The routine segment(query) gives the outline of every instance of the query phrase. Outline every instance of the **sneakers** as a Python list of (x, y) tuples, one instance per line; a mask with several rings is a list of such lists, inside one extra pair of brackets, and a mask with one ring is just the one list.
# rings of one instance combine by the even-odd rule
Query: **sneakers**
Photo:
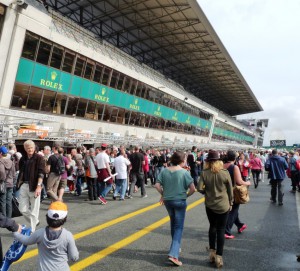
[(129, 195), (125, 197), (128, 199), (132, 199), (132, 197), (133, 196)]
[(246, 228), (247, 230), (247, 225), (245, 224), (240, 228), (238, 229), (238, 233), (242, 233)]
[(147, 198), (148, 197), (147, 193), (146, 195), (142, 195), (141, 198)]
[(277, 204), (280, 206), (282, 206), (284, 204), (281, 202)]
[(232, 235), (225, 234), (225, 238), (228, 239), (234, 239), (235, 237), (236, 236)]
[(178, 266), (182, 266), (182, 262), (180, 261), (176, 258), (172, 257), (168, 257), (168, 260), (174, 264), (174, 265)]
[(105, 198), (101, 196), (98, 197), (98, 198), (101, 203), (105, 205), (107, 204), (107, 202)]

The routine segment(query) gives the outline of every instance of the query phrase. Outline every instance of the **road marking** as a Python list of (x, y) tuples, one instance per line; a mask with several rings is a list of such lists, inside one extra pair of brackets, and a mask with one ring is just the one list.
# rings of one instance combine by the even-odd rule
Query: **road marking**
[[(86, 230), (78, 233), (74, 235), (74, 239), (76, 240), (87, 236), (107, 228), (112, 226), (129, 219), (138, 215), (144, 213), (160, 206), (160, 203), (156, 203), (154, 204), (139, 210), (133, 212), (128, 214), (109, 221), (105, 223), (99, 225)], [(34, 249), (25, 253), (20, 260), (13, 264), (17, 264), (21, 262), (36, 256), (38, 255), (38, 249)]]
[[(132, 243), (137, 240), (153, 231), (169, 221), (169, 216), (167, 216), (150, 225), (120, 241), (115, 243), (112, 245), (78, 262), (72, 266), (71, 267), (71, 271), (79, 271), (97, 262), (111, 254), (115, 252)], [(197, 206), (203, 203), (205, 199), (201, 197), (201, 199), (194, 202), (189, 205), (188, 204), (187, 211), (188, 211)]]

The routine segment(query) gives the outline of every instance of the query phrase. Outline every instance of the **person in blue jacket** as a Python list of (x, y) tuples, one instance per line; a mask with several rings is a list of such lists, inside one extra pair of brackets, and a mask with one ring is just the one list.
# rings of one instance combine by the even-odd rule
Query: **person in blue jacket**
[(285, 172), (288, 168), (288, 164), (284, 158), (278, 155), (277, 149), (273, 149), (275, 150), (272, 150), (272, 155), (267, 161), (265, 165), (265, 170), (269, 172), (269, 178), (271, 179), (270, 184), (271, 182), (271, 199), (270, 197), (271, 202), (276, 203), (276, 199), (277, 191), (278, 189), (278, 205), (281, 206), (283, 205), (283, 187), (282, 182), (285, 178), (286, 176), (286, 172)]

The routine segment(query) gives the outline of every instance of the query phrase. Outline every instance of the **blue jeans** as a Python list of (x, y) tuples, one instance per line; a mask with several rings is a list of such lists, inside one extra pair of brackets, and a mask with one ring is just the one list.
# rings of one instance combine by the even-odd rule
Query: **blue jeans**
[(82, 192), (82, 184), (84, 180), (84, 177), (77, 177), (76, 184), (76, 192), (78, 196), (80, 196)]
[(164, 203), (170, 217), (171, 234), (172, 240), (169, 253), (168, 255), (175, 258), (179, 259), (179, 252), (181, 244), (181, 241), (184, 224), (186, 210), (187, 204), (186, 205), (186, 200), (166, 200), (168, 201), (164, 201)]
[(99, 182), (97, 183), (98, 187), (98, 197), (101, 196), (105, 198), (107, 194), (108, 194), (112, 187), (112, 184), (108, 184), (105, 182)]
[(155, 173), (154, 171), (156, 181), (159, 175), (164, 169), (163, 165), (162, 167), (157, 167), (156, 165), (155, 169)]
[(116, 186), (114, 194), (115, 198), (120, 192), (120, 199), (124, 199), (127, 187), (127, 179), (116, 179), (115, 182)]
[(233, 224), (235, 224), (239, 230), (242, 226), (243, 228), (244, 223), (241, 222), (239, 218), (239, 210), (240, 204), (236, 204), (234, 203), (232, 207), (232, 210), (229, 212), (226, 226), (225, 231), (225, 233), (228, 235), (232, 235), (231, 230), (233, 226)]
[(6, 193), (0, 194), (0, 202), (1, 208), (0, 210), (3, 215), (9, 218), (11, 218), (12, 214), (12, 198), (13, 188), (6, 188)]

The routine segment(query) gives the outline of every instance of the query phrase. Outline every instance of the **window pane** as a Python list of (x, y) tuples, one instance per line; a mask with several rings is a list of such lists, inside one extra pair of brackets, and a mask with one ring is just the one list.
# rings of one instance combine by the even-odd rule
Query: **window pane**
[(113, 71), (110, 84), (110, 87), (115, 88), (116, 88), (117, 84), (118, 84), (118, 80), (120, 75), (120, 73), (116, 71)]
[(108, 82), (110, 75), (112, 69), (111, 69), (107, 67), (106, 66), (104, 72), (102, 80), (101, 84), (102, 83), (104, 85), (108, 85)]
[(117, 122), (118, 113), (119, 109), (115, 107), (111, 107), (110, 118), (110, 122)]
[(130, 78), (126, 76), (125, 80), (124, 89), (123, 88), (124, 92), (129, 93), (130, 88), (131, 84), (131, 78)]
[(102, 72), (103, 68), (103, 66), (98, 64), (96, 64), (96, 66), (94, 74), (93, 81), (94, 81), (98, 83), (100, 82)]
[(87, 80), (91, 80), (91, 78), (94, 66), (94, 63), (91, 63), (87, 62), (85, 70), (84, 78), (89, 79)]
[(139, 97), (142, 97), (143, 91), (143, 84), (140, 82), (138, 82), (138, 84), (135, 95)]
[(16, 83), (13, 95), (12, 97), (11, 106), (23, 108), (27, 108), (26, 107), (29, 91), (29, 86)]
[(56, 92), (47, 90), (44, 90), (43, 100), (42, 103), (41, 107), (41, 111), (51, 112), (52, 114), (54, 108)]
[(30, 93), (29, 95), (27, 108), (30, 109), (39, 110), (42, 98), (42, 96), (43, 90), (38, 88), (32, 87), (31, 88)]
[(57, 93), (56, 98), (55, 106), (53, 112), (53, 113), (60, 114), (64, 114), (66, 106), (67, 100), (67, 96), (60, 93)]
[(125, 77), (125, 75), (120, 73), (119, 79), (116, 87), (117, 89), (122, 90), (123, 85)]
[(85, 115), (87, 104), (88, 101), (84, 99), (80, 99), (79, 101), (76, 115), (79, 117), (85, 117)]
[(130, 90), (129, 93), (133, 95), (135, 95), (135, 93), (137, 85), (137, 80), (132, 79), (131, 82)]
[(78, 56), (76, 62), (76, 64), (74, 74), (80, 77), (82, 77), (84, 67), (86, 59), (85, 61), (85, 58), (82, 58)]
[(34, 60), (37, 47), (38, 43), (38, 37), (35, 36), (30, 34), (31, 33), (27, 33), (25, 39), (22, 53), (22, 57), (32, 60)]
[(72, 73), (72, 70), (75, 58), (75, 54), (67, 52), (65, 52), (64, 60), (62, 68), (63, 71), (70, 73)]
[(88, 103), (87, 110), (85, 116), (87, 118), (91, 119), (95, 119), (95, 112), (96, 106), (96, 102), (89, 101)]
[(41, 40), (40, 43), (37, 57), (36, 61), (42, 64), (47, 65), (48, 65), (51, 49), (51, 44), (48, 43)]
[(79, 99), (74, 97), (68, 97), (68, 101), (66, 113), (68, 115), (72, 115), (70, 116), (76, 115), (77, 108), (78, 102)]
[(103, 116), (104, 106), (105, 108), (104, 104), (97, 103), (96, 108), (95, 115), (95, 119), (97, 119), (101, 121)]
[(56, 46), (55, 47), (54, 45), (53, 50), (51, 58), (50, 66), (57, 69), (60, 69), (63, 55), (63, 49)]

